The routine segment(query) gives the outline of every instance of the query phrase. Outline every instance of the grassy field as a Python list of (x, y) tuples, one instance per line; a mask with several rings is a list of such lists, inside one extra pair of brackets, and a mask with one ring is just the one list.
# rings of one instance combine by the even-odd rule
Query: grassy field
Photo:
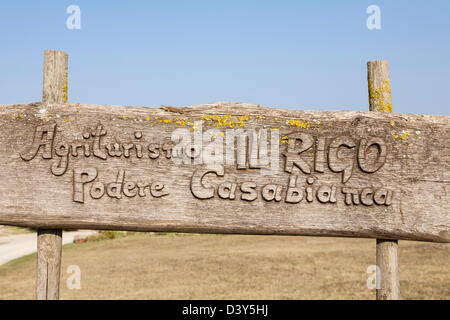
[[(375, 263), (375, 240), (358, 239), (268, 236), (216, 235), (202, 235), (133, 233), (125, 237), (111, 240), (65, 245), (63, 251), (61, 281), (61, 299), (374, 299), (376, 291), (367, 289), (367, 267)], [(399, 257), (402, 299), (450, 299), (450, 245), (400, 241)], [(36, 255), (30, 255), (13, 261), (0, 267), (0, 299), (34, 299)], [(69, 276), (66, 271), (69, 265), (78, 265), (81, 270), (81, 290), (68, 290), (66, 283)]]

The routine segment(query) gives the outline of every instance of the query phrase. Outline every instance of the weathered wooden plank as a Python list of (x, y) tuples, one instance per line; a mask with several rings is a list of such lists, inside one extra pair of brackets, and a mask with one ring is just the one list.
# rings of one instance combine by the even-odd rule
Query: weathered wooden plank
[[(381, 288), (377, 288), (376, 293), (377, 300), (396, 300), (400, 299), (400, 285), (398, 259), (398, 240), (377, 239), (376, 246), (376, 259), (378, 268), (380, 268), (381, 280)], [(389, 71), (389, 65), (387, 60), (377, 60), (367, 62), (369, 97), (369, 110), (377, 112), (392, 112), (392, 98)]]
[[(164, 107), (146, 108), (88, 105), (49, 105), (35, 104), (0, 106), (0, 163), (2, 167), (0, 191), (0, 223), (47, 228), (78, 228), (165, 231), (342, 236), (449, 242), (450, 117), (405, 114), (364, 112), (329, 112), (284, 110), (237, 103), (220, 103), (181, 108)], [(188, 139), (204, 140), (201, 147), (182, 149), (178, 141), (183, 134), (190, 135)], [(259, 169), (265, 159), (255, 157), (264, 151), (262, 140), (267, 142), (269, 168)], [(216, 146), (218, 155), (215, 160), (225, 164), (207, 164), (214, 156), (206, 156)], [(175, 164), (187, 155), (195, 156), (187, 163)], [(237, 129), (242, 129), (250, 138), (240, 138)], [(259, 135), (261, 139), (256, 143), (247, 143)], [(221, 146), (225, 151), (225, 155), (218, 154)]]

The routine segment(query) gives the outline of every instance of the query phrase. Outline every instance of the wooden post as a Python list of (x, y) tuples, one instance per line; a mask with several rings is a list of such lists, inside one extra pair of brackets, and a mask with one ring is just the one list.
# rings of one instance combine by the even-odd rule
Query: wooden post
[[(37, 266), (36, 289), (36, 299), (41, 300), (59, 300), (59, 295), (60, 271), (61, 267), (62, 237), (62, 229), (39, 229), (37, 232)], [(46, 50), (44, 54), (43, 83), (43, 103), (63, 103), (67, 102), (67, 81), (68, 55), (66, 52), (50, 50)]]
[(37, 270), (36, 293), (36, 299), (41, 300), (59, 300), (59, 287), (61, 263), (62, 241), (62, 229), (38, 229), (37, 253), (38, 251), (37, 260)]
[[(377, 300), (400, 300), (399, 266), (398, 268), (398, 240), (376, 239), (376, 265), (378, 266), (381, 277), (381, 288), (376, 290), (376, 296)], [(392, 112), (392, 99), (390, 83), (388, 60), (377, 60), (367, 62), (368, 78), (369, 100), (369, 110), (376, 112)]]
[(400, 294), (399, 272), (398, 259), (398, 241), (394, 240), (376, 239), (376, 264), (380, 270), (381, 280), (381, 288), (376, 290), (376, 296), (377, 300), (400, 300)]
[(68, 65), (68, 53), (62, 51), (46, 50), (44, 53), (43, 84), (43, 97), (42, 99), (44, 103), (66, 103), (67, 99), (68, 83), (67, 85)]

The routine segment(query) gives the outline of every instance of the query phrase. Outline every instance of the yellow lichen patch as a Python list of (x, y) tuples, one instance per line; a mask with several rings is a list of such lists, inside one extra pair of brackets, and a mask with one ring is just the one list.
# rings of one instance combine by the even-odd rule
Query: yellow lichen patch
[(294, 120), (290, 119), (292, 120), (287, 120), (287, 124), (290, 124), (288, 125), (304, 128), (309, 128), (311, 126), (309, 121), (305, 122), (305, 121), (298, 120)]
[(24, 116), (24, 114), (15, 114), (11, 116), (9, 116), (13, 119), (23, 118)]
[(386, 79), (384, 85), (380, 87), (375, 89), (373, 84), (370, 79), (368, 84), (369, 88), (369, 102), (372, 107), (372, 111), (383, 112), (392, 112), (392, 103), (391, 101), (392, 99), (390, 81), (389, 79)]
[(410, 130), (402, 130), (402, 132), (400, 133), (391, 132), (391, 136), (392, 135), (394, 139), (400, 139), (404, 141), (406, 141), (411, 134), (409, 131)]
[(390, 124), (392, 127), (395, 125), (395, 122), (392, 120), (391, 119)]
[(63, 121), (68, 122), (69, 122), (69, 119), (66, 119)]
[[(226, 127), (233, 128), (239, 126), (245, 126), (245, 121), (248, 121), (249, 117), (247, 116), (238, 116), (236, 120), (232, 115), (228, 114), (226, 115), (202, 115), (201, 117), (202, 121), (207, 121), (207, 124), (212, 126), (215, 127)], [(190, 119), (187, 120), (190, 121)]]
[(244, 127), (246, 125), (246, 121), (250, 120), (249, 119), (249, 116), (245, 115), (246, 116), (238, 116), (238, 120), (237, 124), (241, 127)]
[(400, 138), (403, 140), (406, 140), (410, 135), (409, 131), (403, 131), (403, 132)]
[(180, 126), (185, 126), (187, 123), (185, 120), (177, 118), (178, 119), (174, 122), (177, 124), (182, 125)]
[(193, 131), (195, 130), (196, 131), (200, 131), (200, 127), (203, 125), (204, 121), (202, 120), (198, 121), (196, 121), (190, 129)]
[(63, 91), (63, 102), (66, 103), (67, 103), (68, 99), (68, 73), (69, 72), (65, 71), (64, 80), (64, 84), (62, 89)]

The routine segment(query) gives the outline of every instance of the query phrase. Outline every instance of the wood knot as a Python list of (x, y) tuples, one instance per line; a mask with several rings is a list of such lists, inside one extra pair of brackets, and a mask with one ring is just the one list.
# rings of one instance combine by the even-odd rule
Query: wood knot
[(362, 118), (360, 117), (355, 117), (352, 121), (352, 126), (358, 126), (362, 120)]

